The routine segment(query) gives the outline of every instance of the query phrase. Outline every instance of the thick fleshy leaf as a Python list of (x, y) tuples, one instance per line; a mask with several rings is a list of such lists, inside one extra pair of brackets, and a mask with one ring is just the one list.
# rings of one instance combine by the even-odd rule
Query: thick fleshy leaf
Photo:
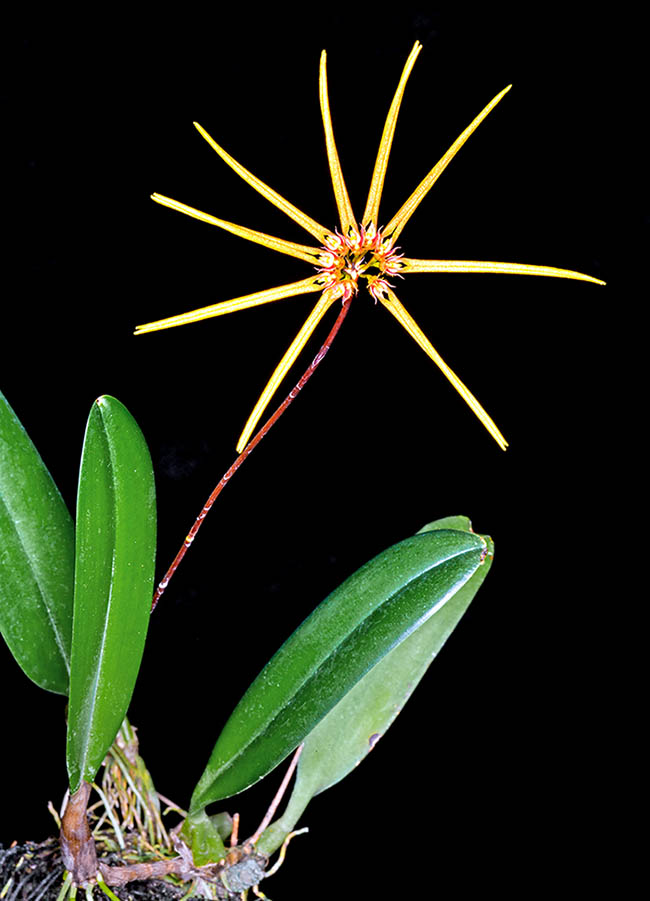
[(449, 600), (480, 566), (487, 549), (485, 541), (474, 533), (447, 530), (417, 535), (386, 550), (356, 572), (334, 592), (302, 623), (251, 685), (223, 729), (191, 801), (190, 810), (195, 811), (214, 801), (240, 792), (265, 775), (290, 753), (331, 709), (386, 655)]
[[(377, 663), (306, 737), (298, 766), (296, 781), (284, 815), (265, 831), (258, 844), (258, 850), (267, 854), (273, 853), (293, 829), (312, 797), (333, 785), (349, 774), (369, 752), (394, 721), (431, 663), (461, 618), (487, 574), (493, 558), (493, 545), (490, 538), (484, 536), (489, 551), (483, 564), (459, 590), (422, 625)], [(465, 517), (448, 517), (425, 526), (421, 533), (451, 528), (466, 532), (471, 532), (471, 522)]]
[(152, 466), (146, 443), (132, 416), (120, 402), (104, 395), (93, 404), (85, 435), (78, 489), (74, 605), (68, 724), (67, 761), (71, 792), (76, 791), (82, 780), (92, 781), (126, 714), (142, 657), (152, 597), (155, 544), (155, 493)]
[(65, 695), (68, 691), (72, 611), (74, 553), (74, 529), (72, 519), (62, 498), (39, 454), (2, 393), (0, 391), (0, 630), (20, 667), (40, 687)]

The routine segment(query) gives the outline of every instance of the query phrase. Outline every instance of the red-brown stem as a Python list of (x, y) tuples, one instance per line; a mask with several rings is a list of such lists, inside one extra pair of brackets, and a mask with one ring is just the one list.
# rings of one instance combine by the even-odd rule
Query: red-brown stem
[(97, 871), (97, 861), (95, 845), (89, 826), (87, 816), (87, 805), (92, 785), (83, 780), (78, 790), (73, 794), (69, 796), (61, 824), (60, 839), (62, 857), (65, 869), (71, 873), (75, 884), (84, 885), (95, 878)]
[(330, 332), (313, 361), (295, 386), (276, 410), (250, 441), (221, 479), (207, 500), (168, 570), (154, 593), (151, 610), (154, 610), (169, 582), (189, 548), (216, 499), (226, 485), (245, 460), (286, 410), (316, 370), (330, 348), (350, 307), (350, 297), (342, 300), (342, 307)]

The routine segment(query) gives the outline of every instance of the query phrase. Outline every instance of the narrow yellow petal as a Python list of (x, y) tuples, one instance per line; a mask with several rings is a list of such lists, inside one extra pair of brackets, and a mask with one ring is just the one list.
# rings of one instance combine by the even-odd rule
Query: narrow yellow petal
[(135, 334), (141, 334), (170, 328), (222, 315), (289, 297), (322, 290), (326, 278), (316, 275), (297, 282), (269, 289), (215, 304), (177, 315), (142, 325), (136, 326)]
[(380, 297), (381, 302), (436, 364), (472, 410), (502, 449), (505, 450), (508, 444), (504, 437), (494, 422), (469, 390), (444, 361), (417, 324), (403, 306), (392, 290), (387, 289), (387, 297)]
[(325, 291), (314, 308), (271, 376), (247, 421), (236, 448), (240, 454), (248, 442), (258, 422), (279, 386), (321, 320), (336, 298), (336, 293)]
[(329, 167), (343, 235), (347, 235), (350, 229), (356, 230), (357, 226), (346, 187), (335, 142), (329, 104), (326, 62), (326, 51), (323, 49), (320, 61), (319, 92), (321, 111), (325, 134), (326, 145)]
[(405, 65), (386, 119), (375, 164), (365, 211), (361, 224), (365, 226), (372, 222), (377, 227), (378, 211), (389, 157), (399, 111), (407, 81), (422, 46), (417, 40), (405, 64)]
[(160, 194), (155, 193), (150, 196), (157, 203), (212, 225), (215, 225), (238, 236), (267, 247), (270, 249), (296, 257), (314, 265), (318, 265), (318, 259), (321, 249), (317, 247), (312, 247), (298, 244), (281, 239), (220, 219)]
[(515, 274), (554, 277), (580, 280), (605, 285), (604, 281), (576, 271), (544, 266), (498, 262), (442, 260), (423, 260), (404, 258), (399, 260), (402, 266), (401, 273), (474, 273)]
[(236, 173), (270, 202), (276, 206), (307, 231), (318, 239), (320, 243), (324, 242), (325, 237), (332, 235), (332, 232), (312, 219), (255, 176), (232, 157), (196, 122), (194, 122), (195, 127), (204, 138), (218, 154)]
[(513, 86), (509, 85), (497, 95), (490, 102), (462, 133), (438, 162), (431, 170), (388, 224), (384, 230), (385, 237), (391, 237), (395, 240), (417, 207), (449, 163), (479, 125)]

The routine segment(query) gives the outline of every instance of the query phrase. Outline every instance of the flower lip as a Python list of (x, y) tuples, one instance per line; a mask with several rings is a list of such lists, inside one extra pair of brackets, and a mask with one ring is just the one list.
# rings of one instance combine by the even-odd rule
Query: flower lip
[(372, 222), (367, 226), (350, 226), (345, 235), (336, 230), (332, 239), (327, 239), (318, 256), (320, 266), (316, 267), (317, 272), (327, 276), (327, 286), (332, 287), (338, 284), (349, 285), (354, 294), (358, 293), (360, 279), (364, 279), (369, 292), (376, 302), (385, 292), (385, 287), (393, 287), (384, 276), (396, 276), (403, 278), (400, 271), (403, 267), (401, 260), (403, 256), (390, 239), (384, 238), (382, 229), (377, 229)]

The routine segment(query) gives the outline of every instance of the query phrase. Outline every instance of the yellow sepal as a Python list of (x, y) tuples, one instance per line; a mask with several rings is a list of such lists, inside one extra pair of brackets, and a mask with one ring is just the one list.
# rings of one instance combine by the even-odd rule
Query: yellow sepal
[(331, 178), (340, 220), (342, 234), (347, 236), (351, 228), (356, 231), (356, 222), (343, 176), (334, 136), (329, 103), (326, 63), (326, 51), (322, 50), (319, 77), (319, 94), (322, 117), (325, 135), (326, 147)]
[(426, 336), (398, 299), (392, 290), (388, 288), (385, 296), (379, 298), (382, 303), (426, 353), (436, 364), (503, 450), (507, 449), (508, 443), (494, 422), (471, 392), (445, 362)]
[(399, 111), (407, 81), (422, 46), (417, 40), (405, 64), (405, 65), (386, 119), (371, 180), (371, 184), (362, 222), (363, 227), (373, 223), (376, 229), (378, 224), (377, 218), (387, 166)]
[(332, 235), (330, 231), (308, 216), (267, 185), (239, 163), (218, 144), (198, 122), (193, 123), (201, 135), (227, 164), (245, 181), (266, 199), (280, 209), (294, 221), (323, 243), (326, 237)]
[(245, 425), (236, 447), (237, 452), (241, 453), (248, 442), (258, 422), (284, 378), (327, 311), (339, 295), (336, 291), (325, 291), (317, 303), (277, 366), (259, 398)]
[(492, 99), (481, 112), (460, 135), (443, 156), (430, 171), (384, 229), (384, 235), (395, 242), (407, 222), (433, 185), (453, 158), (476, 129), (510, 89), (513, 85), (509, 85)]
[(322, 252), (322, 248), (298, 244), (268, 235), (218, 218), (160, 194), (155, 193), (151, 195), (151, 199), (163, 206), (167, 207), (204, 222), (214, 225), (231, 233), (279, 252), (284, 253), (303, 260), (313, 265), (317, 265), (319, 256)]
[(136, 327), (135, 334), (142, 334), (183, 325), (222, 315), (297, 295), (322, 290), (324, 279), (320, 276), (312, 276), (300, 281), (250, 294), (149, 323)]

